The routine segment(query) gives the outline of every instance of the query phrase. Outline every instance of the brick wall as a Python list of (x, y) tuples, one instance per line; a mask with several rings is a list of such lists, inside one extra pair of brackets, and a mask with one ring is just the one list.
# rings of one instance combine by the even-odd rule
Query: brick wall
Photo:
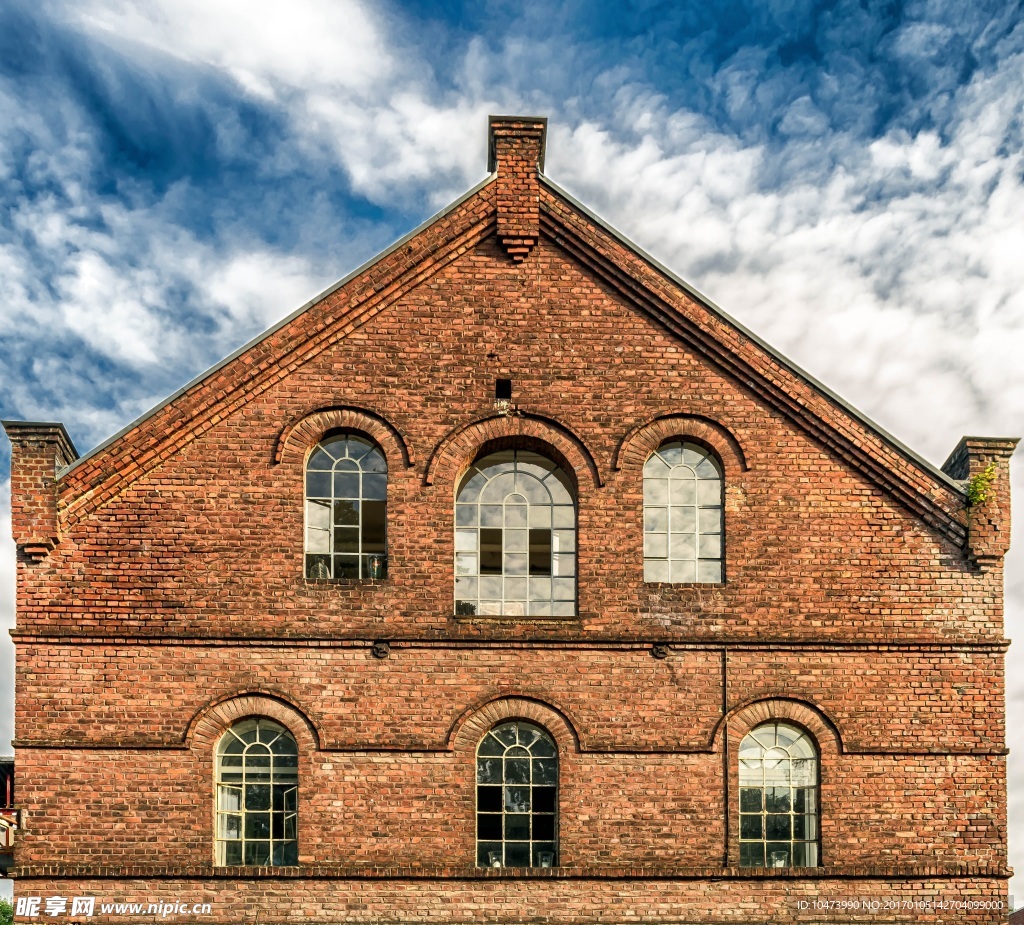
[[(18, 895), (98, 895), (115, 899), (212, 901), (211, 921), (484, 921), (1001, 921), (991, 910), (950, 913), (891, 905), (864, 915), (797, 907), (815, 898), (993, 900), (1005, 895), (1005, 789), (1001, 551), (1008, 508), (1004, 479), (989, 506), (971, 515), (980, 548), (972, 554), (963, 492), (891, 444), (616, 241), (536, 176), (542, 128), (519, 119), (494, 154), (498, 177), (334, 292), (57, 481), (52, 550), (19, 548), (16, 719), (21, 803), (27, 811), (18, 854)], [(578, 620), (495, 620), (453, 617), (453, 499), (459, 477), (479, 451), (509, 445), (539, 449), (565, 464), (578, 493)], [(300, 743), (299, 871), (213, 869), (213, 748), (222, 729), (244, 715), (273, 715)], [(561, 755), (559, 870), (516, 874), (474, 869), (474, 750), (481, 734), (501, 715), (534, 718), (554, 734)], [(813, 732), (821, 750), (821, 869), (755, 873), (737, 867), (735, 747), (752, 721), (786, 716)], [(388, 578), (378, 581), (310, 582), (303, 577), (303, 464), (309, 447), (331, 426), (353, 427), (375, 438), (388, 457)], [(669, 436), (698, 440), (716, 451), (725, 472), (726, 582), (714, 585), (645, 584), (642, 579), (642, 461)], [(495, 414), (494, 379), (512, 378), (514, 414)], [(983, 441), (972, 452), (1005, 468), (1009, 454)], [(371, 654), (373, 640), (391, 643), (387, 659)]]

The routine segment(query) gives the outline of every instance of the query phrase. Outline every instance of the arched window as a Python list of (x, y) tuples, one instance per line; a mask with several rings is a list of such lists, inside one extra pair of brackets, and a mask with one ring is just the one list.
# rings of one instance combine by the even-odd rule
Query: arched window
[(217, 748), (216, 864), (220, 866), (250, 865), (259, 866), (285, 866), (297, 864), (297, 746), (294, 738), (282, 725), (265, 718), (251, 718), (236, 723), (223, 734)]
[(556, 743), (542, 727), (523, 721), (511, 721), (495, 726), (481, 741), (477, 751), (477, 866), (512, 867), (557, 867), (557, 818), (558, 764)]
[(458, 489), (455, 522), (455, 591), (456, 613), (522, 616), (574, 616), (576, 609), (576, 511), (571, 484), (565, 473), (550, 460), (532, 451), (511, 450), (488, 455), (469, 469)]
[(780, 722), (769, 722), (755, 728), (742, 741), (739, 752), (740, 864), (745, 867), (814, 867), (818, 865), (818, 769), (817, 750), (809, 735), (794, 726)]
[(361, 578), (383, 578), (386, 573), (386, 517), (387, 463), (381, 450), (364, 438), (349, 434), (339, 434), (325, 438), (312, 452), (306, 466), (306, 534), (305, 567), (306, 577), (316, 579)]
[(695, 444), (676, 440), (663, 445), (649, 457), (644, 467), (644, 573), (646, 581), (678, 583), (723, 581), (723, 485), (721, 465), (708, 450)]

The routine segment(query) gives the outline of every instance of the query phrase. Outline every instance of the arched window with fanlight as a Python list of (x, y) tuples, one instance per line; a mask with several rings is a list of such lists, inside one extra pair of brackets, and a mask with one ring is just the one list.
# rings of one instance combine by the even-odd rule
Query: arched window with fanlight
[(273, 720), (260, 717), (242, 720), (225, 731), (218, 743), (216, 758), (216, 865), (221, 866), (292, 866), (298, 863), (297, 833), (298, 757), (296, 741), (287, 729)]
[(644, 575), (646, 581), (672, 583), (721, 582), (723, 578), (723, 482), (721, 464), (710, 451), (696, 444), (680, 440), (674, 440), (664, 444), (648, 458), (643, 471), (644, 505)]
[(558, 760), (556, 743), (544, 728), (529, 722), (516, 720), (498, 724), (487, 733), (478, 745), (476, 767), (477, 791), (477, 865), (487, 867), (552, 867), (558, 864), (557, 827), (558, 783)]
[(548, 616), (573, 616), (576, 612), (576, 509), (572, 485), (566, 473), (553, 461), (535, 452), (513, 449), (488, 455), (471, 466), (458, 487), (455, 512), (455, 613), (463, 615)]
[(386, 532), (387, 462), (380, 448), (363, 437), (353, 434), (343, 433), (328, 436), (320, 442), (310, 455), (306, 465), (306, 512), (305, 575), (310, 579), (381, 578), (386, 576), (387, 562)]
[(746, 867), (786, 868), (791, 867), (815, 867), (819, 864), (818, 752), (815, 744), (807, 733), (795, 726), (784, 722), (769, 722), (758, 726), (743, 738), (739, 751), (740, 865)]

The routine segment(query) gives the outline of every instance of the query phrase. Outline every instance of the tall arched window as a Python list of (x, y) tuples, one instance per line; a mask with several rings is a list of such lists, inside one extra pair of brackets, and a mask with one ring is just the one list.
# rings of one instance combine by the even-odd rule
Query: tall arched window
[(455, 522), (455, 593), (456, 613), (522, 616), (573, 616), (576, 610), (576, 511), (571, 484), (566, 474), (550, 460), (532, 451), (511, 450), (488, 455), (469, 469), (458, 489)]
[(306, 466), (306, 534), (305, 565), (306, 577), (316, 579), (361, 578), (383, 578), (386, 573), (386, 519), (387, 463), (381, 450), (364, 438), (349, 434), (338, 434), (324, 439), (312, 452)]
[(755, 728), (742, 741), (739, 752), (740, 864), (745, 867), (814, 867), (818, 865), (819, 844), (817, 794), (818, 788), (818, 763), (816, 746), (806, 733), (794, 726), (780, 722), (769, 722)]
[(558, 764), (556, 743), (543, 728), (525, 721), (511, 721), (495, 726), (481, 741), (477, 751), (477, 866), (514, 867), (557, 867), (557, 822)]
[(721, 582), (723, 578), (723, 483), (721, 465), (709, 451), (695, 444), (677, 440), (664, 444), (650, 456), (644, 467), (644, 572), (646, 581), (678, 583), (705, 582)]
[(251, 718), (236, 723), (223, 734), (217, 748), (216, 864), (220, 866), (252, 865), (257, 866), (288, 866), (298, 864), (297, 839), (297, 809), (298, 759), (295, 739), (283, 726), (267, 718)]

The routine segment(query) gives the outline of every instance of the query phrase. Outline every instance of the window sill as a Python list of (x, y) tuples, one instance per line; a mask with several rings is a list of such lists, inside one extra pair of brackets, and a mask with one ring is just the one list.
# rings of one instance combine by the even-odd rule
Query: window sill
[(525, 615), (453, 614), (451, 618), (455, 621), (461, 623), (553, 623), (557, 624), (576, 623), (580, 622), (579, 614), (571, 615), (545, 615), (539, 616)]

